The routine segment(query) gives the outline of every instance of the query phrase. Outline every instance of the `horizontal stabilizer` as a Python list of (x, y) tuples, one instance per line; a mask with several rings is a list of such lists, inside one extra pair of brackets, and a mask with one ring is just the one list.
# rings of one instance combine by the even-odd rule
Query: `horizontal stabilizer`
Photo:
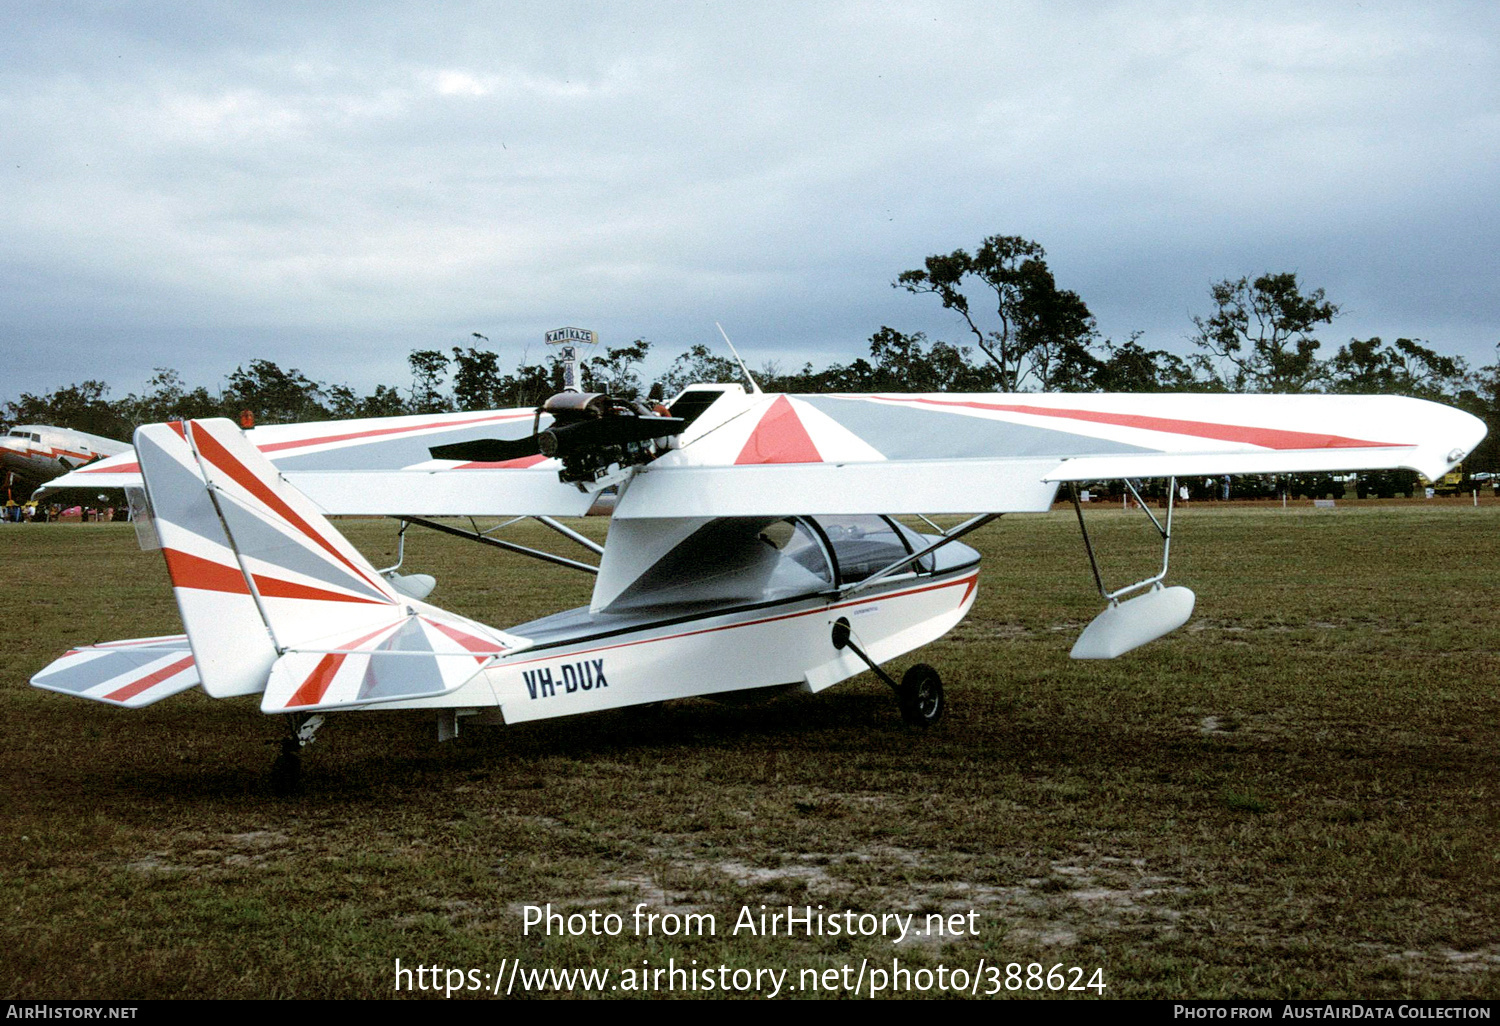
[(199, 677), (193, 655), (185, 635), (116, 641), (72, 649), (33, 677), (31, 683), (35, 687), (129, 708), (140, 708), (199, 685)]
[(435, 611), (428, 613), (411, 612), (395, 622), (372, 631), (332, 636), (287, 652), (273, 666), (261, 709), (269, 714), (355, 707), (377, 703), (436, 697), (466, 684), (490, 659), (524, 648), (525, 641), (455, 615)]

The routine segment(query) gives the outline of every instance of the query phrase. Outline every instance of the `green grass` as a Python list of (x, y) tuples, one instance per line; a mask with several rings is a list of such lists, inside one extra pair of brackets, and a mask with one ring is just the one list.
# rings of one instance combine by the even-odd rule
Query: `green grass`
[[(1112, 663), (1070, 662), (1070, 643), (1099, 608), (1071, 512), (1008, 518), (976, 536), (986, 558), (976, 609), (949, 637), (897, 662), (938, 666), (951, 699), (948, 719), (927, 733), (903, 727), (889, 693), (868, 674), (824, 693), (741, 709), (696, 701), (509, 728), (474, 728), (440, 746), (430, 719), (396, 712), (333, 716), (307, 754), (304, 795), (275, 800), (266, 782), (281, 727), (250, 699), (213, 702), (194, 692), (133, 713), (29, 689), (25, 680), (72, 643), (178, 631), (160, 557), (138, 552), (126, 525), (60, 525), (0, 529), (0, 555), (13, 583), (0, 707), (0, 995), (7, 997), (388, 997), (396, 961), (487, 971), (519, 956), (528, 967), (624, 967), (697, 959), (702, 967), (819, 969), (899, 958), (913, 968), (1020, 962), (1103, 968), (1111, 997), (1500, 997), (1500, 550), (1500, 505), (1437, 503), (1312, 510), (1190, 508), (1179, 517), (1171, 579), (1198, 592), (1197, 616), (1177, 633)], [(437, 536), (413, 534), (407, 567), (439, 576), (434, 602), (502, 627), (586, 600), (591, 579)], [(738, 909), (790, 904), (881, 913), (978, 912), (979, 935), (893, 947), (882, 939), (729, 936)], [(720, 926), (715, 938), (522, 936), (521, 907), (550, 902), (561, 910), (713, 912)], [(1132, 517), (1101, 509), (1090, 524), (1113, 581), (1140, 577), (1157, 554)], [(376, 520), (340, 524), (378, 562), (390, 554), (393, 530)], [(553, 536), (533, 527), (516, 539), (549, 545)]]

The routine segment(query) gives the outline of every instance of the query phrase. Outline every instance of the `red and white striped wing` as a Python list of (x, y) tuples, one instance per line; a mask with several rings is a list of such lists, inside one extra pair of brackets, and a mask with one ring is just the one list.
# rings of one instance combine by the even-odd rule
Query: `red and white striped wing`
[(1060, 481), (1188, 475), (1411, 468), (1435, 478), (1468, 453), (1484, 435), (1484, 423), (1463, 412), (1421, 400), (1384, 396), (1132, 394), (979, 394), (741, 395), (727, 393), (684, 433), (679, 449), (650, 464), (623, 493), (614, 515), (621, 518), (696, 517), (779, 514), (998, 512), (1046, 510)]
[[(526, 408), (263, 426), (248, 434), (253, 447), (326, 513), (376, 513), (418, 515), (517, 513), (564, 515), (584, 515), (593, 498), (558, 480), (556, 462), (537, 456), (497, 463), (432, 460), (430, 447), (489, 438), (516, 439), (531, 435), (537, 418), (534, 409)], [(133, 450), (97, 462), (54, 480), (47, 489), (124, 487), (140, 485), (140, 460)], [(541, 426), (548, 426), (551, 418), (543, 414)]]
[(72, 649), (33, 677), (31, 683), (35, 687), (129, 708), (139, 708), (198, 686), (199, 678), (193, 655), (185, 635), (115, 641)]
[[(918, 394), (746, 395), (736, 387), (711, 386), (722, 395), (683, 433), (678, 449), (651, 463), (625, 490), (615, 514), (622, 517), (710, 516), (803, 513), (1024, 511), (1048, 508), (1059, 481), (1135, 477), (1410, 468), (1435, 479), (1483, 438), (1483, 423), (1463, 412), (1419, 400), (1385, 396), (1154, 394)], [(428, 446), (481, 437), (522, 437), (532, 430), (533, 411), (514, 410), (262, 428), (252, 433), (254, 446), (326, 513), (583, 515), (594, 497), (558, 479), (555, 462), (531, 458), (490, 465), (430, 460)], [(115, 457), (57, 481), (62, 484), (126, 470), (129, 457)]]

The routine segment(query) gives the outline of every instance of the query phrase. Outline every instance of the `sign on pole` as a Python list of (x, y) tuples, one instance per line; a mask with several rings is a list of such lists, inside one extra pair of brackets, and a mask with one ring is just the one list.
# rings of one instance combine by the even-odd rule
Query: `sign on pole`
[(547, 344), (575, 343), (588, 344), (597, 344), (597, 334), (591, 330), (572, 327), (565, 327), (545, 332), (545, 340)]
[(579, 391), (577, 373), (577, 345), (596, 345), (598, 340), (595, 331), (571, 327), (565, 327), (545, 332), (545, 342), (550, 345), (561, 345), (560, 355), (563, 371), (565, 391)]

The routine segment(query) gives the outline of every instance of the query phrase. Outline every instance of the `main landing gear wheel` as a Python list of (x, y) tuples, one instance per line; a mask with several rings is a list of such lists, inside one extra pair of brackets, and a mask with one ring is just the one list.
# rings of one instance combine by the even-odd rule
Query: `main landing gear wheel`
[(921, 726), (929, 726), (936, 723), (942, 716), (946, 708), (946, 701), (940, 676), (934, 668), (926, 664), (916, 664), (906, 671), (897, 690), (898, 703), (905, 723)]

